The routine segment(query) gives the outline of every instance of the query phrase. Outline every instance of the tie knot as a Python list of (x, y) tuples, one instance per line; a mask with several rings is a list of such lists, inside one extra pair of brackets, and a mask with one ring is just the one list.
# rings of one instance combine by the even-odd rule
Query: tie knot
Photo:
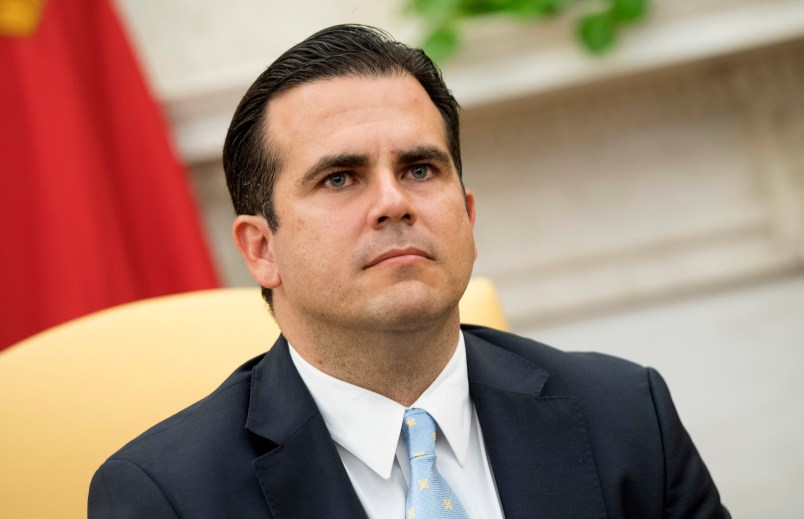
[(424, 409), (413, 408), (405, 410), (402, 428), (406, 439), (408, 449), (409, 459), (413, 459), (419, 457), (427, 455), (435, 456), (436, 424), (434, 420)]

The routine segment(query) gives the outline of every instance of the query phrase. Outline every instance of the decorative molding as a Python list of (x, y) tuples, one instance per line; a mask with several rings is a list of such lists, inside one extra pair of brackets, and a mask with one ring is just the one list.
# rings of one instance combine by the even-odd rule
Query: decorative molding
[(171, 100), (165, 107), (173, 137), (173, 141), (182, 160), (189, 165), (220, 160), (225, 135), (236, 107), (249, 85), (242, 86), (232, 86), (204, 92), (198, 92), (186, 97), (178, 97)]
[(788, 55), (781, 59), (760, 63), (751, 68), (736, 71), (733, 80), (734, 90), (744, 111), (745, 123), (756, 179), (768, 199), (773, 237), (780, 247), (800, 262), (804, 262), (804, 94), (801, 89), (804, 84), (804, 63), (799, 55)]
[(541, 267), (511, 271), (494, 277), (512, 325), (515, 329), (532, 327), (620, 307), (632, 306), (662, 298), (684, 295), (705, 289), (794, 272), (800, 268), (801, 262), (780, 250), (766, 222), (759, 221), (728, 229), (722, 229), (697, 236), (687, 236), (676, 241), (637, 245), (632, 248), (578, 258)]

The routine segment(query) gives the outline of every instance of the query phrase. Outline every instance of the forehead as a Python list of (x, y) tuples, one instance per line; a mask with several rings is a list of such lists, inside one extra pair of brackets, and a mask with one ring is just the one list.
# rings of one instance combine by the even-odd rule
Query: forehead
[(279, 155), (284, 166), (291, 166), (293, 162), (314, 160), (318, 156), (331, 153), (358, 153), (370, 155), (423, 145), (436, 146), (446, 150), (446, 133), (441, 114), (418, 81), (410, 75), (402, 74), (385, 77), (341, 77), (315, 81), (281, 92), (271, 99), (267, 107), (266, 129), (269, 141)]

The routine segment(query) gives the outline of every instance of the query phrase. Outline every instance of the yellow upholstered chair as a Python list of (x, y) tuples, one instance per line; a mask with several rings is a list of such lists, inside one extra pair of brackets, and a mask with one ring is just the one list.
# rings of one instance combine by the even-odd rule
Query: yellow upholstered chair
[[(0, 353), (0, 519), (85, 517), (88, 486), (95, 469), (116, 450), (145, 429), (208, 394), (239, 365), (270, 348), (279, 332), (256, 288), (239, 288), (202, 291), (144, 300), (109, 309), (51, 328)], [(494, 288), (488, 280), (475, 278), (461, 302), (462, 321), (505, 329), (506, 325)]]

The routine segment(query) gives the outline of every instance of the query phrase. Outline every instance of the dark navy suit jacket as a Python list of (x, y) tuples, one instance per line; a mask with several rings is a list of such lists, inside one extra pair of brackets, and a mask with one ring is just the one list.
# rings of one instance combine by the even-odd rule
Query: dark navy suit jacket
[[(595, 353), (566, 353), (514, 335), (480, 327), (464, 326), (469, 383), (506, 519), (633, 518), (705, 518), (728, 517), (709, 474), (678, 417), (667, 388), (658, 373), (623, 360)], [(366, 517), (319, 411), (291, 361), (286, 341), (281, 336), (269, 352), (237, 369), (213, 394), (142, 434), (106, 461), (93, 477), (89, 498), (89, 518), (354, 518)]]

